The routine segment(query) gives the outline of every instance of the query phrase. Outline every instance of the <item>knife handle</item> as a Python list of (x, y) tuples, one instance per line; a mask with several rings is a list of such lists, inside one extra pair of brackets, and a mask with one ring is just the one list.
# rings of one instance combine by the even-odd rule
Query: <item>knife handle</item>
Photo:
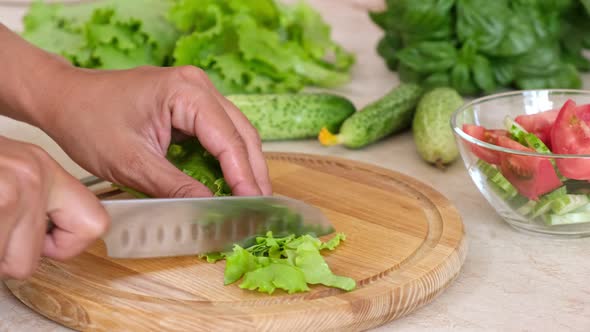
[[(95, 185), (104, 181), (104, 180), (101, 179), (95, 176), (90, 176), (80, 179), (81, 183), (87, 187), (89, 187)], [(54, 223), (49, 217), (47, 223), (46, 234), (50, 234), (55, 227)]]

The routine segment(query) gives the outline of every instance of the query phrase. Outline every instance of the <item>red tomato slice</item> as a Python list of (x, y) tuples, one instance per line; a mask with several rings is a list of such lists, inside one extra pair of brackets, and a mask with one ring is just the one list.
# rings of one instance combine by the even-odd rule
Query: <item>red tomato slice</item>
[(496, 135), (495, 136), (496, 140), (497, 140), (497, 136), (504, 136), (509, 137), (508, 131), (507, 130), (499, 129), (486, 129), (487, 133), (490, 134), (494, 134), (490, 136)]
[[(574, 101), (568, 100), (561, 109), (551, 132), (551, 138), (553, 145), (553, 152), (557, 154), (590, 154), (590, 128), (587, 123), (580, 118), (578, 114), (585, 112), (588, 108), (587, 106), (577, 107)], [(580, 159), (557, 159), (556, 163), (561, 173), (566, 177), (579, 180), (590, 180), (590, 160)]]
[[(497, 145), (498, 137), (503, 136), (508, 136), (508, 132), (505, 130), (489, 130), (481, 126), (469, 124), (465, 124), (463, 127), (463, 131), (469, 135), (479, 140), (492, 144)], [(487, 148), (478, 146), (474, 144), (470, 144), (472, 152), (479, 158), (489, 163), (499, 165), (500, 163), (500, 159), (497, 152)]]
[(585, 105), (581, 105), (576, 108), (576, 113), (578, 117), (588, 124), (590, 123), (590, 104), (583, 104)]
[(514, 120), (524, 128), (527, 132), (535, 134), (541, 140), (551, 149), (551, 129), (558, 115), (559, 110), (552, 110), (534, 114), (517, 116)]
[[(502, 173), (510, 183), (516, 187), (520, 194), (532, 200), (537, 200), (540, 195), (553, 191), (562, 185), (562, 183), (556, 173), (549, 159), (539, 157), (535, 157), (516, 155), (508, 153), (498, 152), (501, 159), (500, 168)], [(534, 152), (534, 150), (524, 146), (517, 142), (505, 136), (500, 136), (498, 140), (498, 145), (507, 148), (525, 151)]]

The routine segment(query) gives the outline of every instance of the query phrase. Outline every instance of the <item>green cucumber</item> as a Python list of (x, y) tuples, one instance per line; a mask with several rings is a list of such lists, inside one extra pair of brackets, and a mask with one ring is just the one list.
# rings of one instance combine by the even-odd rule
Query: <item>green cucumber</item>
[(542, 153), (551, 154), (550, 149), (535, 135), (526, 131), (522, 126), (507, 116), (504, 121), (506, 127), (509, 132), (510, 136), (515, 140), (521, 144), (527, 147), (531, 148), (537, 152)]
[(528, 202), (521, 206), (516, 209), (516, 212), (524, 216), (526, 216), (530, 215), (533, 211), (534, 207), (536, 206), (537, 202), (533, 200), (529, 200)]
[[(547, 147), (545, 143), (534, 134), (528, 132), (521, 126), (516, 122), (507, 116), (504, 121), (506, 127), (509, 132), (510, 136), (521, 144), (534, 150), (539, 153), (551, 155), (552, 154), (551, 150)], [(550, 158), (550, 160), (557, 175), (561, 181), (565, 181), (566, 179), (560, 172), (554, 160)]]
[[(531, 148), (540, 153), (548, 154), (552, 154), (552, 153), (548, 147), (535, 135), (531, 133), (526, 133), (523, 138), (525, 143), (525, 146), (527, 146)], [(550, 161), (554, 162), (553, 160)]]
[(533, 209), (531, 217), (534, 218), (538, 217), (550, 211), (552, 207), (553, 202), (563, 196), (567, 196), (567, 190), (565, 186), (563, 186), (555, 190), (540, 197)]
[(348, 148), (355, 149), (361, 148), (378, 141), (388, 136), (402, 131), (409, 128), (413, 119), (416, 107), (424, 91), (422, 87), (416, 84), (410, 83), (403, 83), (396, 87), (379, 99), (367, 105), (355, 113), (345, 120), (339, 130), (338, 134), (334, 134), (335, 131), (327, 127), (322, 129), (318, 137), (319, 140), (322, 145), (329, 146), (341, 144)]
[(581, 206), (570, 212), (576, 213), (583, 212), (589, 212), (590, 214), (590, 204), (586, 204), (586, 205)]
[(573, 224), (586, 223), (590, 222), (590, 212), (573, 212), (575, 213), (564, 214), (566, 215), (548, 214), (543, 217), (545, 224), (549, 226), (553, 226)]
[(316, 138), (321, 129), (325, 127), (331, 130), (337, 130), (345, 120), (355, 113), (356, 109), (352, 102), (344, 97), (326, 93), (308, 93), (290, 94), (243, 94), (229, 95), (225, 97), (232, 102), (248, 119), (257, 130), (263, 141)]
[(508, 202), (510, 206), (514, 209), (518, 209), (522, 208), (531, 202), (531, 200), (526, 197), (519, 194), (518, 194)]
[(552, 204), (552, 210), (555, 214), (559, 215), (563, 215), (573, 211), (586, 205), (590, 202), (590, 199), (585, 195), (575, 195), (567, 194), (569, 195), (562, 196), (555, 199)]
[(489, 179), (492, 181), (506, 192), (511, 196), (511, 198), (516, 196), (518, 193), (517, 189), (499, 172), (498, 173)]
[(503, 200), (506, 201), (510, 200), (513, 196), (509, 193), (505, 191), (495, 183), (489, 179), (487, 181), (488, 186)]
[(424, 94), (417, 106), (412, 125), (412, 131), (415, 144), (418, 152), (422, 159), (441, 168), (457, 159), (459, 154), (453, 131), (450, 125), (451, 114), (465, 103), (461, 96), (456, 90), (446, 87), (435, 88)]
[(490, 185), (503, 199), (508, 200), (512, 199), (518, 196), (518, 192), (516, 188), (504, 177), (500, 171), (490, 164), (480, 159), (476, 162), (478, 167), (486, 177)]
[(476, 163), (476, 165), (483, 174), (488, 178), (490, 178), (501, 172), (492, 165), (483, 160), (479, 159), (478, 159)]
[(508, 116), (506, 116), (504, 120), (504, 122), (505, 126), (509, 133), (511, 137), (512, 138), (521, 144), (525, 146), (527, 146), (525, 139), (525, 135), (529, 133), (517, 123)]

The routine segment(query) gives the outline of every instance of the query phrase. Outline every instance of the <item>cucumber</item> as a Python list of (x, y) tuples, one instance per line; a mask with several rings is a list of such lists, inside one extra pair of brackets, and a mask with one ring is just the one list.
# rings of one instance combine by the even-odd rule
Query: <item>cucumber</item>
[(533, 200), (529, 200), (528, 202), (516, 209), (516, 212), (523, 215), (523, 216), (527, 216), (532, 213), (534, 208), (537, 203), (537, 202)]
[(577, 195), (567, 194), (569, 195), (562, 196), (554, 200), (552, 204), (552, 210), (555, 214), (559, 215), (563, 215), (573, 211), (586, 205), (590, 202), (588, 196), (584, 195)]
[(526, 144), (525, 145), (531, 148), (540, 153), (548, 154), (552, 153), (548, 147), (535, 135), (531, 133), (526, 133), (523, 138)]
[(327, 127), (322, 129), (318, 137), (321, 144), (327, 146), (337, 145), (341, 144), (348, 148), (354, 149), (358, 149), (380, 140), (388, 136), (402, 131), (410, 127), (419, 100), (423, 93), (423, 88), (416, 84), (412, 83), (403, 83), (396, 87), (379, 99), (367, 105), (344, 121), (339, 130), (339, 134), (334, 134), (335, 131)]
[(497, 183), (494, 182), (490, 179), (487, 180), (488, 185), (501, 199), (505, 201), (509, 201), (516, 197), (517, 192), (509, 192), (500, 187)]
[[(509, 132), (510, 136), (521, 144), (534, 150), (539, 153), (551, 155), (552, 153), (550, 149), (534, 134), (528, 132), (521, 126), (516, 122), (507, 116), (504, 121), (506, 127)], [(549, 159), (552, 164), (555, 171), (557, 175), (561, 181), (565, 181), (566, 179), (560, 172), (556, 164), (555, 160)]]
[(551, 214), (545, 215), (543, 218), (547, 226), (553, 226), (573, 224), (586, 223), (590, 222), (590, 212), (573, 212), (568, 214), (563, 215)]
[(316, 138), (321, 129), (325, 127), (336, 131), (346, 119), (355, 113), (356, 109), (352, 102), (344, 97), (326, 93), (306, 93), (290, 94), (242, 94), (228, 95), (227, 97), (248, 119), (257, 130), (263, 141)]
[(550, 149), (534, 134), (528, 132), (519, 124), (510, 118), (511, 117), (506, 116), (504, 122), (506, 127), (509, 132), (510, 136), (521, 144), (534, 150), (540, 153), (551, 154)]
[(529, 133), (516, 122), (513, 120), (508, 116), (504, 117), (504, 122), (505, 126), (509, 133), (512, 138), (521, 144), (525, 146), (528, 146), (526, 141), (525, 140), (525, 136)]
[(504, 177), (500, 171), (490, 164), (482, 160), (478, 160), (477, 165), (478, 167), (486, 177), (490, 186), (496, 190), (496, 191), (503, 199), (508, 200), (512, 199), (518, 196), (518, 192), (516, 188)]
[(540, 198), (534, 207), (532, 213), (532, 218), (535, 218), (544, 214), (550, 211), (552, 207), (553, 202), (563, 196), (567, 196), (567, 190), (565, 186), (561, 187), (553, 191), (542, 196)]
[(500, 172), (492, 165), (483, 160), (479, 159), (478, 159), (476, 163), (476, 164), (479, 169), (487, 178), (491, 178), (495, 176)]
[(415, 145), (419, 154), (423, 160), (440, 168), (444, 168), (444, 166), (453, 162), (458, 158), (459, 154), (453, 131), (450, 125), (450, 120), (452, 113), (464, 104), (464, 100), (456, 90), (446, 87), (439, 87), (431, 90), (424, 95), (419, 102), (414, 117), (412, 125), (412, 130)]

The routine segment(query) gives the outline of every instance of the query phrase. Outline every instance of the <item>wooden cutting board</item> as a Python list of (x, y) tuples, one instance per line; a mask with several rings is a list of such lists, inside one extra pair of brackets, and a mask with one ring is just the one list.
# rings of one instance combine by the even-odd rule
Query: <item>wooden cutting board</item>
[(236, 284), (223, 286), (224, 261), (212, 264), (195, 257), (184, 257), (132, 260), (111, 259), (105, 256), (105, 248), (101, 241), (77, 258), (65, 263), (43, 259), (37, 273), (30, 280), (5, 282), (13, 294), (29, 307), (48, 318), (73, 329), (88, 331), (185, 331), (218, 330), (238, 331), (263, 330), (277, 331), (364, 330), (386, 323), (409, 313), (432, 300), (448, 287), (458, 274), (466, 254), (463, 224), (457, 211), (445, 197), (417, 180), (394, 172), (358, 162), (328, 157), (298, 154), (272, 153), (267, 155), (275, 192), (313, 204), (323, 210), (338, 232), (344, 232), (348, 238), (335, 251), (326, 253), (325, 258), (334, 273), (354, 278), (358, 288), (350, 292), (315, 285), (310, 292), (289, 295), (281, 292), (270, 295), (242, 290)]

